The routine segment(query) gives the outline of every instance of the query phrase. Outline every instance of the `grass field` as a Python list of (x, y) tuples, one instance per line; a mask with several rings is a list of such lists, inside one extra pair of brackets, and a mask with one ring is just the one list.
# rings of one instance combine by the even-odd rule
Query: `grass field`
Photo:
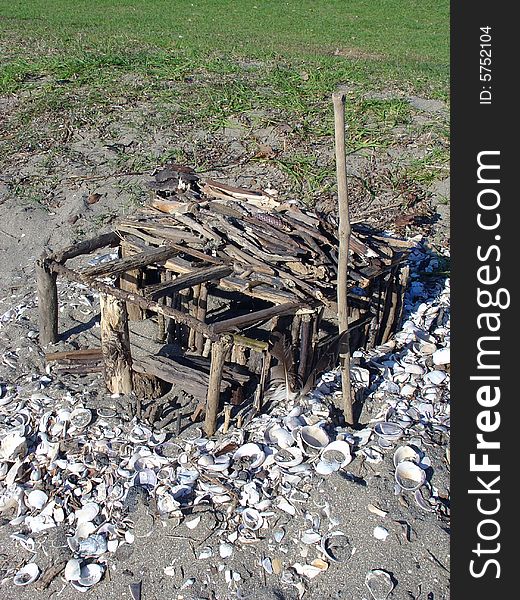
[[(410, 122), (410, 105), (401, 98), (408, 93), (447, 101), (449, 74), (449, 2), (445, 0), (332, 0), (250, 1), (208, 0), (204, 1), (154, 0), (27, 0), (17, 3), (0, 0), (0, 95), (21, 100), (0, 125), (0, 166), (8, 164), (12, 156), (32, 150), (45, 151), (48, 164), (75, 132), (102, 126), (129, 107), (140, 107), (147, 113), (145, 128), (159, 128), (174, 121), (176, 127), (197, 127), (214, 133), (246, 113), (256, 115), (252, 126), (259, 127), (287, 122), (297, 131), (303, 145), (331, 139), (330, 93), (340, 84), (348, 89), (347, 118), (350, 124), (349, 150), (384, 148), (395, 143), (395, 128)], [(296, 182), (310, 179), (319, 191), (333, 170), (333, 165), (317, 168), (309, 154), (296, 147), (277, 160), (277, 167)], [(446, 163), (447, 123), (431, 123), (431, 135), (443, 142), (431, 157), (436, 162)], [(120, 167), (143, 169), (172, 157), (142, 152)], [(418, 180), (430, 178), (435, 174), (418, 166)], [(205, 167), (212, 156), (193, 157)]]

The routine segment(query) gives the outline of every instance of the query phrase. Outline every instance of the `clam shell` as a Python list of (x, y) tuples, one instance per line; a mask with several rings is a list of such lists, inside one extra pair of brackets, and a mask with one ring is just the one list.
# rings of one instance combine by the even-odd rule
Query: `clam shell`
[(81, 523), (93, 521), (99, 513), (99, 506), (94, 503), (87, 503), (80, 509), (75, 512), (78, 526)]
[(40, 574), (40, 570), (38, 566), (34, 563), (29, 563), (18, 571), (13, 578), (13, 583), (18, 586), (23, 586), (28, 585), (32, 583), (37, 580)]
[(289, 430), (282, 427), (278, 425), (276, 425), (266, 430), (265, 438), (268, 443), (275, 444), (282, 448), (287, 448), (293, 445), (295, 442), (294, 438)]
[(394, 588), (394, 584), (389, 574), (385, 571), (381, 569), (375, 569), (368, 572), (365, 578), (365, 585), (369, 590), (374, 600), (386, 600)]
[(315, 453), (320, 451), (328, 445), (330, 441), (329, 437), (323, 428), (317, 425), (309, 425), (302, 427), (299, 431), (299, 436), (303, 444), (304, 451)]
[(79, 579), (81, 570), (81, 564), (80, 560), (72, 558), (66, 564), (64, 572), (64, 576), (67, 581), (75, 581)]
[(263, 518), (257, 510), (251, 508), (247, 508), (242, 511), (241, 517), (243, 525), (250, 530), (255, 531), (261, 528), (263, 524)]
[(294, 467), (300, 465), (303, 461), (303, 454), (300, 448), (295, 447), (293, 448), (287, 448), (282, 451), (275, 454), (274, 457), (274, 461), (280, 466), (286, 468)]
[[(340, 531), (334, 531), (322, 537), (320, 546), (323, 553), (328, 559), (334, 562), (343, 562), (349, 559), (352, 555), (352, 549), (350, 541), (344, 533)], [(332, 541), (336, 538), (335, 542)]]
[(44, 492), (40, 490), (33, 490), (27, 495), (26, 503), (30, 508), (39, 509), (41, 510), (44, 507), (48, 500), (48, 495)]
[(83, 540), (79, 542), (79, 546), (78, 553), (85, 557), (92, 557), (99, 556), (103, 554), (107, 551), (107, 542), (104, 536), (99, 534), (94, 534)]
[(77, 582), (80, 586), (86, 587), (90, 587), (98, 583), (101, 579), (103, 575), (104, 571), (103, 567), (96, 563), (91, 563), (83, 566), (80, 571), (80, 576)]
[(385, 421), (376, 424), (374, 428), (375, 433), (381, 437), (389, 441), (393, 441), (399, 439), (403, 434), (403, 430), (400, 426), (395, 423)]
[(376, 526), (373, 531), (373, 534), (376, 539), (383, 541), (388, 537), (389, 533), (387, 529), (381, 526)]
[(397, 467), (398, 464), (405, 461), (419, 462), (420, 457), (414, 448), (408, 445), (398, 447), (396, 450), (393, 457), (394, 466)]
[(433, 353), (432, 357), (434, 365), (443, 365), (450, 364), (450, 348), (448, 347), (439, 349)]
[(423, 485), (426, 479), (426, 475), (423, 469), (414, 463), (408, 460), (405, 460), (397, 464), (395, 471), (395, 479), (396, 481), (402, 489), (412, 491), (417, 489)]
[(352, 460), (351, 450), (350, 446), (347, 442), (340, 440), (336, 440), (327, 445), (323, 450), (321, 456), (321, 461), (324, 462), (335, 463), (340, 464), (338, 468), (342, 468), (349, 464)]
[(261, 466), (265, 460), (265, 454), (262, 450), (257, 444), (253, 443), (247, 443), (236, 450), (233, 456), (233, 461), (237, 461), (243, 458), (250, 458), (251, 460), (250, 468), (255, 469)]
[(230, 557), (233, 553), (233, 547), (230, 543), (222, 542), (219, 547), (219, 551), (220, 557), (224, 559)]

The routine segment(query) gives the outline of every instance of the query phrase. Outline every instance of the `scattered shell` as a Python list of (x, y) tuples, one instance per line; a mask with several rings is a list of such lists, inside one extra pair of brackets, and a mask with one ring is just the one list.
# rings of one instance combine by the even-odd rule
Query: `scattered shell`
[(201, 520), (201, 518), (202, 517), (198, 516), (193, 519), (185, 522), (186, 527), (187, 527), (192, 530), (196, 528), (199, 524)]
[(242, 513), (241, 516), (244, 526), (253, 531), (255, 531), (261, 528), (263, 523), (263, 519), (259, 512), (255, 509), (249, 508), (245, 508)]
[(424, 484), (426, 477), (425, 471), (413, 462), (405, 460), (397, 464), (395, 471), (395, 480), (402, 489), (412, 491), (417, 489)]
[(236, 450), (233, 456), (233, 461), (237, 461), (241, 459), (250, 459), (251, 463), (249, 466), (250, 469), (255, 469), (261, 466), (265, 460), (265, 455), (261, 448), (257, 444), (251, 443), (247, 443)]
[(230, 557), (233, 553), (234, 548), (231, 544), (224, 542), (222, 542), (219, 547), (219, 552), (220, 556), (224, 559)]
[(323, 428), (316, 425), (303, 426), (299, 431), (299, 436), (303, 444), (303, 450), (309, 454), (314, 454), (320, 451), (328, 445), (330, 441), (329, 437)]
[(39, 509), (41, 510), (44, 507), (48, 500), (48, 495), (44, 492), (40, 490), (33, 490), (28, 494), (26, 502), (30, 508)]
[(433, 362), (436, 365), (445, 365), (450, 363), (450, 348), (448, 347), (446, 348), (442, 348), (434, 352), (432, 356)]
[(70, 414), (70, 424), (78, 429), (82, 429), (88, 426), (92, 422), (93, 416), (92, 412), (88, 409), (83, 408), (79, 408), (74, 410)]
[(80, 578), (81, 568), (81, 562), (77, 559), (71, 558), (66, 564), (64, 572), (64, 576), (67, 581), (76, 581)]
[(384, 541), (388, 537), (389, 533), (387, 529), (381, 526), (376, 526), (373, 531), (373, 534), (376, 539)]
[(414, 448), (408, 445), (400, 446), (395, 452), (393, 458), (394, 465), (396, 468), (398, 464), (404, 461), (411, 461), (417, 463), (420, 459), (419, 455)]
[(377, 515), (381, 517), (385, 517), (388, 513), (385, 511), (384, 511), (372, 504), (368, 504), (368, 506), (367, 507), (370, 512)]
[(374, 431), (381, 437), (389, 441), (394, 441), (402, 437), (403, 433), (403, 429), (398, 425), (394, 423), (388, 422), (380, 422), (374, 427)]
[(13, 583), (18, 586), (23, 586), (28, 585), (32, 583), (37, 580), (40, 574), (40, 570), (38, 566), (34, 563), (29, 563), (18, 571), (13, 578)]
[(333, 531), (322, 538), (320, 547), (322, 551), (328, 559), (334, 562), (343, 562), (349, 559), (352, 555), (352, 548), (349, 540), (343, 532), (339, 531)]
[(394, 588), (394, 584), (389, 573), (381, 569), (375, 569), (368, 572), (365, 578), (365, 585), (369, 590), (374, 600), (386, 600)]
[(104, 568), (100, 565), (96, 563), (90, 563), (81, 567), (79, 580), (78, 578), (77, 583), (83, 587), (91, 587), (96, 584), (100, 581), (102, 577), (104, 572)]
[(202, 548), (198, 556), (198, 559), (205, 559), (209, 558), (213, 556), (213, 550), (209, 547), (205, 547), (203, 548)]

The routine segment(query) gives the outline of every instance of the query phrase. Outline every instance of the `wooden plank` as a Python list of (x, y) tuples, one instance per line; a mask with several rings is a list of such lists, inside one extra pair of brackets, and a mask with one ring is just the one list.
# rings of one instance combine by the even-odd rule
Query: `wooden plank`
[(98, 359), (102, 360), (102, 353), (101, 348), (92, 348), (90, 349), (83, 349), (50, 353), (45, 353), (45, 358), (47, 362), (66, 360), (75, 361), (90, 361)]
[(274, 317), (292, 314), (304, 306), (300, 301), (295, 303), (288, 303), (257, 311), (215, 323), (211, 327), (214, 334), (237, 331), (248, 325), (262, 321), (268, 320)]
[(101, 316), (101, 343), (104, 365), (105, 380), (108, 390), (114, 394), (129, 394), (132, 390), (132, 364), (127, 315), (125, 302), (107, 294), (100, 294)]
[(88, 277), (97, 277), (105, 275), (118, 275), (127, 271), (143, 268), (152, 264), (162, 262), (177, 254), (177, 250), (170, 246), (154, 248), (147, 251), (143, 252), (123, 258), (114, 260), (98, 265), (92, 266), (82, 270), (82, 274)]
[(178, 277), (173, 280), (150, 286), (145, 287), (143, 291), (146, 297), (154, 300), (194, 286), (216, 280), (231, 274), (233, 271), (233, 267), (228, 265), (218, 265), (205, 268), (193, 270), (192, 272)]

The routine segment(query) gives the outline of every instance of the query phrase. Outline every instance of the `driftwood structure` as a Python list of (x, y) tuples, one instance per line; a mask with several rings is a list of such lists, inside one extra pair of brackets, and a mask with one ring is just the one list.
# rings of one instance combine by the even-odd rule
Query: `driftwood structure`
[[(191, 169), (171, 164), (156, 173), (151, 201), (138, 214), (121, 219), (112, 231), (42, 257), (37, 262), (40, 321), (40, 341), (42, 345), (58, 341), (58, 307), (56, 284), (58, 276), (82, 284), (101, 295), (101, 349), (49, 354), (47, 359), (58, 361), (64, 371), (81, 373), (103, 369), (106, 385), (111, 393), (128, 394), (136, 385), (136, 376), (146, 376), (175, 384), (200, 402), (194, 412), (205, 414), (205, 431), (211, 435), (224, 402), (227, 425), (229, 421), (229, 405), (239, 405), (247, 396), (259, 412), (265, 387), (278, 365), (284, 374), (280, 381), (293, 388), (306, 388), (319, 371), (335, 365), (340, 340), (337, 325), (338, 240), (336, 224), (324, 217), (261, 192), (232, 187), (196, 175)], [(408, 274), (404, 261), (408, 244), (354, 224), (349, 242), (348, 295), (348, 335), (352, 349), (384, 342), (399, 324)], [(177, 350), (137, 359), (132, 354), (128, 322), (149, 318), (156, 320), (156, 340)], [(118, 259), (74, 268), (68, 262), (79, 257), (93, 258), (95, 252), (108, 246), (118, 250)]]

